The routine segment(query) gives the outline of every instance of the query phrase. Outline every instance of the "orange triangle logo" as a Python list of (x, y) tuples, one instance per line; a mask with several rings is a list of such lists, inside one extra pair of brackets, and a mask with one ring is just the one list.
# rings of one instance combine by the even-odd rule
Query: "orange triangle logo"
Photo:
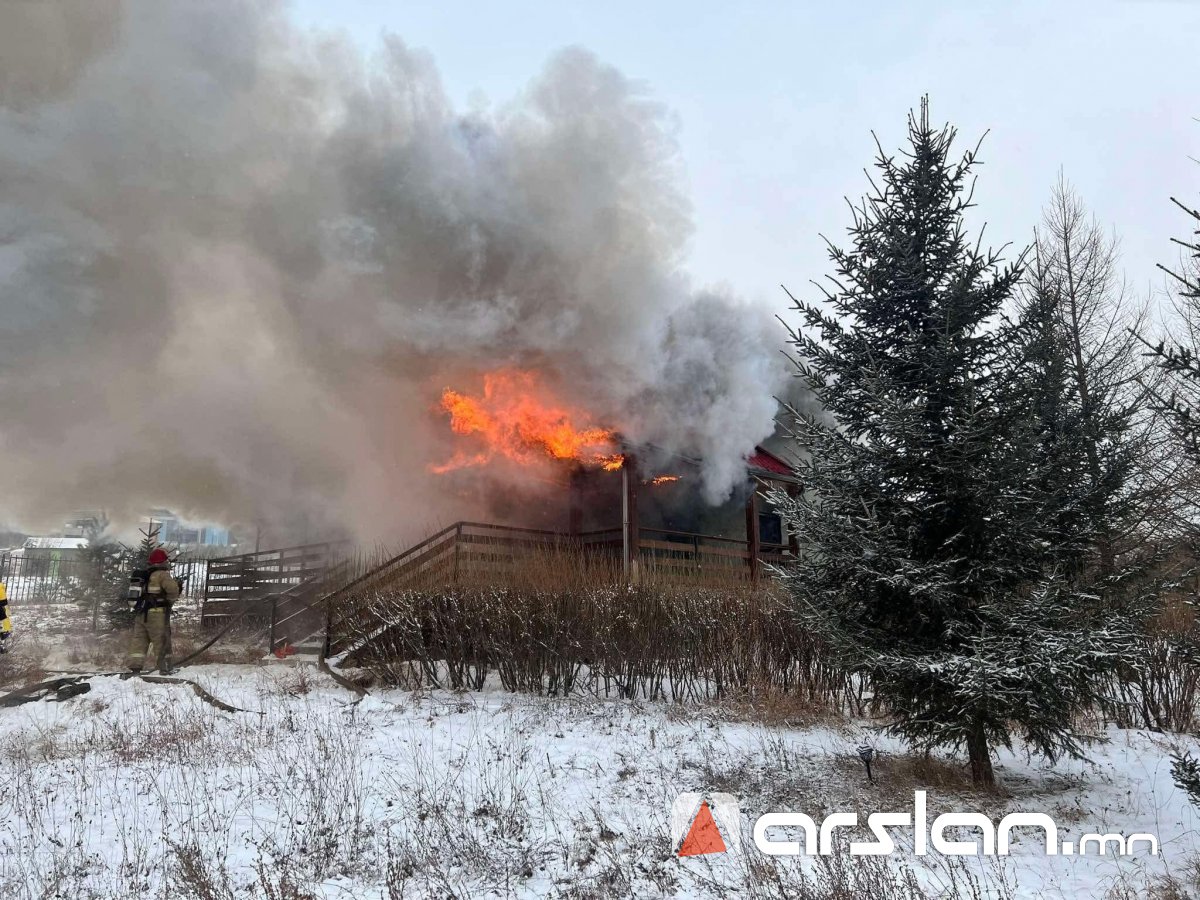
[(701, 855), (725, 852), (727, 848), (707, 802), (703, 801), (677, 853), (678, 857)]

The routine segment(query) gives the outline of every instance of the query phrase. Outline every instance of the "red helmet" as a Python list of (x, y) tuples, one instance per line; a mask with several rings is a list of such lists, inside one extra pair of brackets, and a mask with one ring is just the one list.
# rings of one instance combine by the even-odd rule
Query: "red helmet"
[(159, 547), (152, 550), (148, 556), (148, 563), (150, 566), (163, 565), (169, 563), (169, 556), (163, 548)]

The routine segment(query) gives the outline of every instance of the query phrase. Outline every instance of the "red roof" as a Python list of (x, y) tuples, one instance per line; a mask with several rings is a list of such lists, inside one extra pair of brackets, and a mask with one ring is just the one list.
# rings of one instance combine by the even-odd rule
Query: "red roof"
[(781, 475), (795, 476), (794, 470), (782, 460), (760, 447), (756, 447), (755, 452), (747, 458), (747, 465), (751, 468), (756, 468)]

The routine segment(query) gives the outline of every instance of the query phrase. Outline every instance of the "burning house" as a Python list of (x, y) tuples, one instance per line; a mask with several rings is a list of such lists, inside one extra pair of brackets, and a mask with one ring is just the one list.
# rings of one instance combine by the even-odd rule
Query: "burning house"
[(746, 461), (746, 476), (725, 502), (713, 506), (704, 499), (699, 488), (701, 461), (649, 447), (623, 447), (621, 467), (616, 471), (599, 468), (576, 467), (568, 480), (568, 533), (585, 540), (591, 535), (610, 535), (619, 532), (622, 558), (631, 569), (647, 561), (661, 568), (743, 570), (747, 577), (758, 577), (762, 562), (775, 562), (796, 551), (795, 539), (765, 495), (770, 486), (795, 491), (800, 485), (790, 464), (759, 445)]
[(722, 569), (725, 573), (757, 577), (763, 561), (777, 561), (795, 549), (795, 539), (765, 495), (771, 486), (790, 492), (800, 487), (792, 465), (759, 444), (745, 459), (745, 473), (717, 503), (704, 489), (704, 460), (650, 443), (630, 440), (617, 430), (598, 424), (584, 411), (564, 404), (546, 390), (535, 372), (504, 369), (484, 376), (482, 390), (475, 395), (448, 388), (442, 392), (441, 408), (457, 441), (450, 459), (430, 464), (430, 471), (450, 480), (462, 492), (479, 491), (480, 508), (494, 509), (488, 498), (502, 478), (508, 501), (493, 519), (504, 519), (504, 524), (564, 535), (586, 547), (603, 548), (621, 557), (628, 571), (648, 562), (660, 567)]

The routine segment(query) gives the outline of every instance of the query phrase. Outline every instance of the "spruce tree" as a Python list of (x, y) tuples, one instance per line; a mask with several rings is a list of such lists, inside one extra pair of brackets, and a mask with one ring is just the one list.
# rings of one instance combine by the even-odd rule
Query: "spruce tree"
[[(123, 611), (122, 599), (128, 572), (128, 549), (109, 536), (109, 521), (102, 514), (99, 519), (87, 525), (83, 531), (88, 543), (80, 552), (80, 583), (79, 600), (90, 613), (93, 633), (99, 629), (101, 610), (107, 610), (110, 615)], [(126, 617), (121, 616), (121, 624)]]
[(159, 539), (161, 525), (151, 520), (146, 529), (139, 529), (142, 536), (137, 552), (136, 560), (139, 568), (145, 568), (150, 552), (161, 546)]
[(1064, 363), (1041, 305), (1014, 323), (1003, 314), (1014, 307), (1023, 259), (1009, 265), (968, 237), (963, 218), (969, 208), (974, 149), (952, 160), (953, 128), (932, 129), (925, 102), (908, 124), (908, 147), (900, 160), (879, 150), (879, 181), (854, 212), (849, 249), (829, 247), (836, 273), (821, 305), (795, 301), (804, 324), (792, 334), (799, 370), (835, 422), (796, 415), (795, 436), (803, 446), (805, 494), (788, 502), (804, 550), (787, 578), (803, 623), (824, 635), (841, 665), (870, 684), (894, 731), (919, 747), (966, 748), (975, 782), (992, 783), (991, 747), (1011, 745), (1014, 728), (1047, 757), (1082, 752), (1072, 725), (1075, 712), (1098, 699), (1102, 679), (1131, 648), (1128, 629), (1105, 611), (1095, 594), (1077, 591), (1072, 578), (1094, 545), (1079, 505), (1089, 501), (1075, 417), (1067, 407)]

